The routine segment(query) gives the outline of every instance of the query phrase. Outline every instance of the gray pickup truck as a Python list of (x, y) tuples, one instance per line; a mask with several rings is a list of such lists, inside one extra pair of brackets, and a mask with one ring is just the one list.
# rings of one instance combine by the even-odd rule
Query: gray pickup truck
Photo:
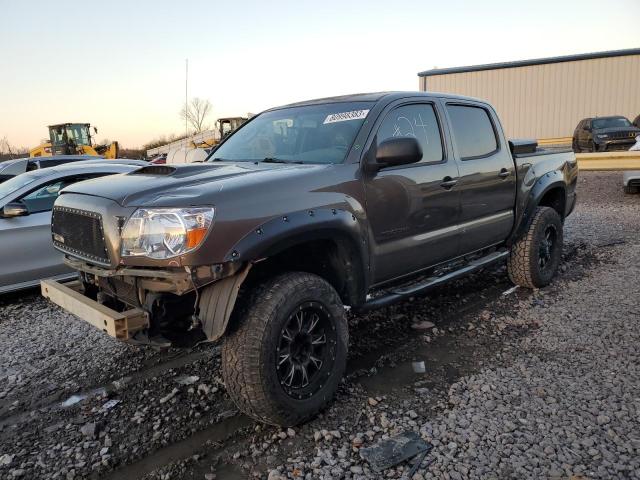
[(431, 93), (397, 92), (354, 95), (303, 102), (269, 110), (251, 119), (221, 143), (202, 164), (148, 166), (119, 177), (82, 182), (64, 189), (56, 202), (52, 219), (52, 241), (65, 254), (67, 264), (79, 271), (79, 281), (69, 286), (45, 280), (42, 285), (43, 295), (118, 339), (141, 342), (185, 344), (222, 339), (223, 375), (228, 392), (241, 410), (264, 423), (293, 426), (310, 418), (331, 401), (346, 367), (348, 340), (346, 310), (361, 311), (386, 306), (496, 262), (507, 261), (509, 278), (516, 284), (536, 289), (551, 282), (561, 259), (564, 220), (574, 207), (578, 167), (573, 153), (538, 150), (535, 141), (507, 141), (492, 105), (475, 99)]

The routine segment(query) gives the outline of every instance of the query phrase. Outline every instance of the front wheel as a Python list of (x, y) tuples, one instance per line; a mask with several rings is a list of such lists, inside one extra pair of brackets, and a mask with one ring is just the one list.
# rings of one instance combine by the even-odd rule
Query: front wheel
[(514, 284), (530, 288), (540, 288), (549, 284), (556, 273), (560, 263), (563, 244), (563, 228), (561, 219), (557, 211), (549, 207), (537, 207), (533, 219), (527, 231), (512, 247), (507, 263), (509, 277)]
[(278, 276), (266, 282), (254, 291), (240, 324), (225, 339), (222, 349), (222, 371), (228, 393), (241, 411), (262, 422), (280, 426), (292, 426), (306, 421), (325, 407), (334, 396), (346, 366), (348, 342), (348, 329), (343, 305), (337, 293), (331, 285), (320, 277), (309, 273), (293, 272)]

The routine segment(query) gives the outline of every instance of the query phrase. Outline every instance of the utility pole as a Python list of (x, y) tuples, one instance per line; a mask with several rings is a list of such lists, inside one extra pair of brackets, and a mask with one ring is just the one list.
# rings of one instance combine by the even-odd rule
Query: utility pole
[(188, 57), (185, 61), (185, 138), (189, 137), (188, 136), (188, 81)]

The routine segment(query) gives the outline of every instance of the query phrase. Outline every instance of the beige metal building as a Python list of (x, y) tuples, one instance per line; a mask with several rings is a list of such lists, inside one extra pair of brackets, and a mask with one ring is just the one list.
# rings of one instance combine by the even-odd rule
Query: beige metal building
[(460, 94), (484, 99), (493, 104), (500, 116), (508, 137), (519, 138), (556, 139), (560, 137), (570, 137), (581, 118), (608, 115), (624, 115), (632, 121), (640, 112), (640, 48), (521, 61), (430, 70), (419, 73), (419, 90)]

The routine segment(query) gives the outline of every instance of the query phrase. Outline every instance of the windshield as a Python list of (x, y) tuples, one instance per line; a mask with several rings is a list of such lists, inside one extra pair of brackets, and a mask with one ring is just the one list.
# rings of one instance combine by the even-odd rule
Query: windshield
[(630, 127), (631, 123), (626, 118), (622, 117), (613, 117), (611, 118), (602, 118), (593, 120), (593, 128), (596, 129), (612, 128), (621, 127)]
[(261, 114), (236, 132), (214, 152), (209, 160), (232, 161), (274, 161), (325, 164), (343, 162), (373, 103), (369, 102), (352, 102), (348, 103), (336, 103), (287, 108), (268, 112)]
[(75, 125), (61, 126), (52, 128), (51, 131), (52, 141), (54, 146), (60, 146), (65, 145), (69, 142), (78, 145), (90, 145), (89, 131), (87, 125), (81, 124), (73, 124)]
[(0, 199), (1, 199), (17, 191), (23, 187), (35, 181), (39, 178), (50, 174), (51, 173), (40, 170), (35, 171), (18, 175), (0, 184)]

